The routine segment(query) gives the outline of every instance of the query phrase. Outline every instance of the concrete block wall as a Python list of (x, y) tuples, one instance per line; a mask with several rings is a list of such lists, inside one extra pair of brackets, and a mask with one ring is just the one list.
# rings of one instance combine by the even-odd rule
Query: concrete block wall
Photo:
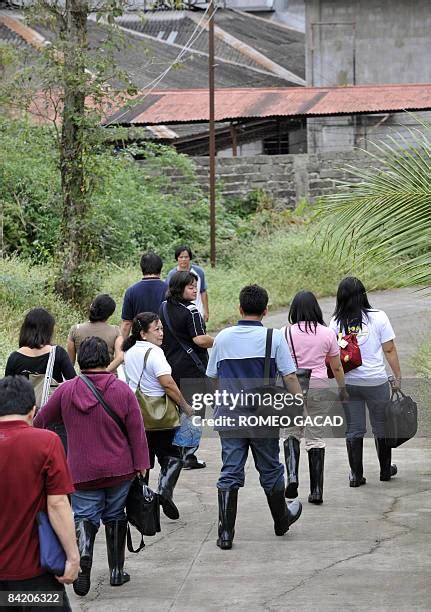
[[(362, 152), (355, 151), (350, 153), (338, 153), (267, 156), (263, 155), (244, 158), (222, 158), (216, 160), (216, 171), (219, 188), (224, 195), (230, 197), (244, 197), (257, 189), (261, 189), (270, 194), (277, 208), (293, 208), (299, 200), (304, 199), (313, 202), (320, 196), (334, 192), (337, 188), (336, 181), (355, 180), (348, 174), (347, 165), (363, 168), (379, 167), (377, 162)], [(204, 157), (193, 158), (200, 182), (205, 189), (208, 183), (208, 158)]]
[[(337, 189), (336, 181), (354, 180), (349, 174), (347, 167), (351, 165), (363, 169), (380, 168), (378, 162), (363, 152), (357, 150), (347, 153), (337, 153), (282, 155), (271, 156), (267, 155), (257, 155), (252, 157), (216, 158), (216, 172), (218, 192), (229, 198), (244, 198), (251, 193), (261, 189), (270, 195), (277, 209), (292, 208), (302, 199), (313, 202), (320, 196), (332, 193)], [(208, 157), (192, 157), (196, 172), (197, 181), (206, 192), (208, 188)], [(170, 191), (177, 192), (181, 184), (192, 179), (181, 175), (177, 169), (165, 168), (164, 175), (169, 177)], [(143, 166), (143, 171), (151, 175), (151, 162), (138, 162)]]

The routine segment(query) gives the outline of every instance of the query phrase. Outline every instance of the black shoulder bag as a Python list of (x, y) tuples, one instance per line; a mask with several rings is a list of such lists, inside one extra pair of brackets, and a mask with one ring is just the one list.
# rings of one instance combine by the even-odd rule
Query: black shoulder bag
[(193, 348), (188, 346), (181, 341), (175, 333), (172, 326), (167, 310), (167, 303), (166, 301), (162, 303), (162, 312), (168, 328), (171, 334), (178, 343), (182, 348), (191, 358), (200, 372), (205, 375), (206, 373), (206, 368), (202, 361), (197, 355)]
[[(292, 350), (296, 367), (296, 374), (299, 383), (304, 394), (308, 392), (312, 370), (308, 368), (298, 368), (298, 362), (294, 345), (291, 330), (289, 326), (289, 333), (290, 343)], [(285, 331), (286, 342), (287, 340), (287, 325)]]
[[(270, 375), (271, 354), (272, 346), (273, 329), (268, 328), (266, 334), (266, 339), (264, 369), (263, 385), (249, 390), (248, 395), (252, 396), (251, 401), (246, 401), (246, 408), (257, 416), (264, 417), (272, 416), (287, 417), (290, 419), (290, 425), (282, 425), (286, 427), (293, 425), (293, 417), (303, 414), (303, 404), (298, 404), (296, 402), (281, 402), (281, 397), (286, 397), (286, 387), (283, 376), (281, 378), (283, 386), (278, 386), (275, 381)], [(249, 437), (279, 437), (279, 427), (268, 426), (270, 427), (258, 427), (255, 432), (249, 431)], [(256, 398), (260, 398), (260, 402), (256, 403)], [(268, 401), (271, 396), (273, 398), (271, 402)]]

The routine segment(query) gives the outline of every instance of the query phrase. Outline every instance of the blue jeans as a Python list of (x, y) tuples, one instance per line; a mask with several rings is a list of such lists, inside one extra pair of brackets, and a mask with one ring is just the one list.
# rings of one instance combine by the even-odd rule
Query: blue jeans
[(217, 488), (225, 490), (238, 488), (244, 486), (245, 478), (245, 474), (244, 467), (247, 460), (249, 448), (251, 449), (256, 469), (258, 470), (260, 483), (265, 492), (269, 493), (273, 490), (284, 488), (284, 467), (279, 461), (279, 438), (233, 438), (220, 435), (222, 450), (222, 467), (219, 479), (217, 483)]
[(365, 405), (367, 405), (373, 434), (376, 438), (385, 437), (385, 408), (390, 399), (390, 384), (386, 382), (377, 386), (363, 386), (347, 384), (346, 388), (350, 399), (343, 404), (347, 423), (346, 436), (347, 439), (358, 438), (363, 438), (366, 432), (366, 420)]
[(98, 529), (101, 521), (105, 524), (112, 521), (125, 519), (125, 508), (126, 500), (132, 481), (130, 480), (122, 483), (116, 486), (94, 490), (83, 490), (72, 493), (72, 506), (75, 522), (85, 519), (91, 521)]

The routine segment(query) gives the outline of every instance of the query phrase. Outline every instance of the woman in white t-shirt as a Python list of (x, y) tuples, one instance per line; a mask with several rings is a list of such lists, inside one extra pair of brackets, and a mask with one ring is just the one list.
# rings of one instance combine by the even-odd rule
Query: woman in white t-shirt
[[(330, 403), (334, 403), (335, 397), (328, 389), (327, 368), (325, 362), (327, 357), (339, 387), (341, 400), (346, 398), (344, 377), (337, 340), (333, 331), (328, 328), (324, 322), (321, 309), (314, 294), (308, 291), (301, 291), (295, 295), (290, 308), (288, 318), (291, 327), (284, 326), (281, 330), (285, 336), (297, 368), (311, 369), (310, 387), (307, 397), (307, 414), (313, 418), (325, 416)], [(286, 498), (296, 498), (299, 483), (298, 474), (301, 436), (305, 438), (305, 445), (308, 455), (310, 482), (310, 494), (308, 498), (309, 503), (319, 504), (323, 503), (323, 480), (325, 449), (324, 428), (314, 425), (308, 425), (304, 427), (296, 426), (285, 430), (287, 436), (282, 438), (283, 442), (287, 475)]]
[(383, 311), (371, 308), (363, 283), (355, 277), (347, 277), (339, 284), (334, 315), (329, 326), (338, 334), (356, 334), (361, 353), (362, 361), (361, 366), (345, 374), (348, 399), (344, 404), (346, 419), (346, 443), (351, 472), (349, 478), (351, 487), (357, 487), (366, 483), (363, 473), (363, 438), (366, 432), (366, 419), (365, 406), (367, 406), (380, 465), (380, 481), (387, 481), (397, 473), (397, 467), (391, 464), (391, 448), (385, 443), (385, 408), (390, 398), (390, 387), (385, 366), (384, 356), (388, 362), (395, 377), (393, 388), (400, 388), (401, 378), (400, 366), (394, 341), (395, 335), (387, 315)]
[[(138, 385), (143, 394), (155, 397), (162, 397), (167, 394), (186, 414), (191, 415), (192, 410), (183, 397), (171, 374), (171, 368), (161, 347), (163, 336), (163, 327), (157, 313), (145, 312), (137, 315), (132, 324), (131, 334), (123, 343), (124, 359), (124, 364), (129, 386), (135, 393)], [(146, 430), (150, 459), (150, 468), (153, 468), (156, 455), (160, 466), (160, 472), (158, 490), (161, 505), (166, 516), (174, 520), (179, 519), (179, 512), (173, 500), (173, 492), (183, 465), (179, 447), (172, 444), (176, 429), (157, 431)]]

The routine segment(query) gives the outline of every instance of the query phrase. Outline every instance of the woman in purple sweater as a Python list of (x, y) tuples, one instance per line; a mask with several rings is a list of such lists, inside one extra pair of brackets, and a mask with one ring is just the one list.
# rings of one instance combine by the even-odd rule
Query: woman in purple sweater
[(121, 420), (127, 432), (127, 439), (119, 426), (107, 412), (81, 377), (67, 381), (60, 386), (34, 419), (34, 426), (44, 428), (61, 419), (64, 423), (68, 438), (68, 463), (76, 491), (72, 495), (72, 502), (80, 560), (81, 571), (73, 586), (77, 595), (86, 595), (90, 588), (90, 577), (95, 537), (102, 519), (105, 526), (111, 586), (119, 586), (130, 580), (130, 576), (122, 570), (124, 565), (127, 522), (124, 510), (127, 496), (131, 483), (136, 474), (144, 475), (150, 464), (147, 442), (141, 413), (135, 396), (128, 385), (106, 370), (110, 360), (106, 342), (100, 338), (90, 336), (81, 343), (78, 355), (78, 363), (81, 370)]

